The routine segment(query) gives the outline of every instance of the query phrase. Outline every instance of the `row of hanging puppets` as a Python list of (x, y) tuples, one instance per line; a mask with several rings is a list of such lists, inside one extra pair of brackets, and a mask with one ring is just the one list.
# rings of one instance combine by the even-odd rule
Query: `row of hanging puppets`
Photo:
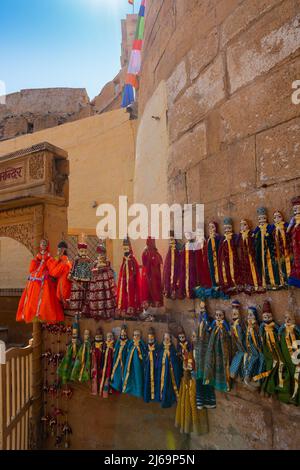
[[(161, 344), (157, 342), (154, 329), (150, 327), (145, 342), (139, 329), (134, 331), (132, 339), (129, 338), (126, 323), (120, 330), (120, 334), (116, 341), (113, 332), (108, 332), (105, 338), (100, 328), (92, 340), (89, 330), (85, 330), (81, 341), (79, 330), (79, 320), (75, 319), (72, 329), (72, 338), (64, 353), (55, 354), (50, 350), (44, 352), (43, 357), (50, 363), (55, 363), (57, 379), (54, 387), (46, 383), (43, 390), (54, 392), (68, 398), (72, 396), (72, 383), (89, 384), (91, 394), (106, 399), (113, 395), (126, 394), (143, 399), (146, 403), (157, 402), (164, 408), (169, 408), (176, 404), (176, 413), (175, 424), (183, 433), (200, 432), (207, 429), (207, 414), (200, 411), (217, 407), (215, 391), (229, 392), (235, 381), (242, 383), (249, 389), (259, 391), (267, 396), (275, 396), (284, 403), (300, 405), (299, 379), (300, 375), (300, 359), (296, 341), (300, 339), (300, 328), (296, 326), (292, 315), (287, 313), (281, 326), (274, 322), (271, 306), (268, 300), (264, 302), (260, 316), (256, 306), (247, 306), (247, 316), (243, 319), (240, 302), (234, 299), (231, 303), (231, 310), (228, 320), (223, 310), (216, 310), (214, 317), (209, 315), (204, 301), (200, 305), (200, 312), (190, 342), (182, 327), (178, 326), (175, 345), (170, 331), (165, 333)], [(56, 334), (64, 325), (45, 325), (44, 328)], [(47, 411), (44, 421), (51, 421)]]
[(162, 307), (164, 297), (173, 299), (214, 298), (228, 298), (232, 295), (244, 292), (248, 294), (258, 293), (285, 288), (289, 286), (300, 287), (300, 196), (292, 200), (294, 215), (289, 224), (285, 222), (281, 211), (274, 211), (272, 224), (268, 220), (267, 209), (261, 208), (257, 209), (258, 225), (253, 231), (248, 220), (240, 220), (240, 234), (233, 233), (233, 220), (227, 217), (224, 221), (224, 235), (219, 235), (217, 222), (208, 223), (208, 237), (204, 239), (203, 232), (185, 233), (186, 242), (182, 243), (174, 238), (174, 233), (170, 233), (169, 249), (164, 262), (156, 247), (155, 240), (149, 237), (142, 255), (142, 267), (135, 258), (129, 238), (123, 241), (124, 254), (117, 284), (115, 280), (115, 274), (107, 258), (105, 243), (100, 241), (97, 251), (98, 255), (96, 262), (92, 262), (87, 253), (87, 245), (83, 243), (78, 245), (78, 255), (72, 265), (67, 255), (67, 243), (61, 242), (58, 246), (57, 256), (53, 258), (49, 251), (49, 246), (47, 240), (42, 240), (39, 253), (30, 264), (28, 283), (21, 298), (16, 320), (30, 322), (37, 320), (48, 322), (55, 322), (64, 320), (64, 310), (89, 318), (100, 319), (122, 318), (137, 319), (143, 310), (147, 310), (149, 306)]

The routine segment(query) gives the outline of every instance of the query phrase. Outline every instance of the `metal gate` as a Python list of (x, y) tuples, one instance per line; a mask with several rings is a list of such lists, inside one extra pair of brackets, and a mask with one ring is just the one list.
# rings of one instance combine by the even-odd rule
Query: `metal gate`
[(29, 450), (30, 428), (30, 422), (32, 414), (33, 394), (32, 374), (33, 354), (32, 339), (26, 348), (13, 348), (6, 351), (4, 342), (0, 342), (0, 450)]

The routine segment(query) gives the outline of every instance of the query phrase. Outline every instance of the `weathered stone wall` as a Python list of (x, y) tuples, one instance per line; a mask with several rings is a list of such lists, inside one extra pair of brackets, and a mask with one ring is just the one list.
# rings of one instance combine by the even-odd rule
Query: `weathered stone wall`
[[(212, 218), (222, 224), (224, 216), (233, 216), (235, 231), (239, 230), (239, 219), (246, 217), (255, 224), (257, 206), (266, 205), (271, 219), (274, 209), (281, 209), (288, 220), (291, 216), (290, 198), (300, 193), (299, 126), (300, 106), (292, 103), (292, 82), (300, 78), (300, 0), (157, 0), (148, 4), (139, 101), (139, 124), (137, 140), (137, 165), (134, 193), (139, 195), (139, 202), (149, 204), (148, 179), (155, 188), (155, 201), (167, 194), (168, 202), (189, 203), (204, 203), (206, 221)], [(300, 417), (298, 409), (248, 391), (241, 385), (236, 385), (230, 394), (218, 394), (218, 408), (209, 413), (210, 431), (207, 437), (192, 438), (191, 448), (243, 449), (298, 448), (300, 440)], [(251, 297), (239, 296), (245, 313), (247, 304), (261, 305), (265, 297), (271, 301), (276, 320), (280, 323), (287, 308), (292, 309), (300, 321), (300, 292), (292, 290)], [(155, 133), (150, 126), (148, 134), (144, 123), (153, 119), (153, 99), (166, 88), (167, 103), (166, 110), (162, 99), (156, 122), (160, 140), (169, 143), (161, 167), (167, 168), (165, 178), (156, 172), (156, 165), (149, 164), (156, 151)], [(197, 302), (169, 302), (167, 307), (190, 332), (193, 325), (193, 313), (197, 307)], [(217, 306), (223, 308), (228, 316), (230, 311), (230, 302), (210, 301), (208, 307), (212, 314)], [(166, 253), (166, 243), (160, 243), (161, 252)], [(147, 170), (143, 176), (139, 169), (144, 166)], [(137, 255), (141, 251), (137, 243)], [(152, 132), (153, 145), (150, 138)]]

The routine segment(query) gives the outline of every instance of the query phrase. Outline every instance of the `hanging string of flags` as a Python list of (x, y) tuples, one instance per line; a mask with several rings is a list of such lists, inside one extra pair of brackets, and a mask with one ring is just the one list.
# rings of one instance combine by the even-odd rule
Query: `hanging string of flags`
[[(126, 108), (128, 106), (135, 101), (135, 92), (139, 87), (139, 83), (138, 76), (140, 72), (141, 68), (141, 53), (143, 44), (145, 24), (145, 18), (146, 0), (141, 0), (141, 5), (139, 11), (135, 37), (129, 63), (127, 75), (126, 77), (122, 100), (122, 107)], [(134, 0), (128, 0), (130, 4), (134, 4)]]

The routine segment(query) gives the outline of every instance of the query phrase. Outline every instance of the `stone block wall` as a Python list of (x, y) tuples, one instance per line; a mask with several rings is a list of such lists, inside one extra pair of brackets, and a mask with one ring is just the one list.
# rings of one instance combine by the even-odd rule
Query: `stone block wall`
[[(167, 193), (169, 203), (205, 203), (205, 219), (219, 221), (221, 233), (224, 216), (233, 217), (235, 231), (239, 232), (239, 220), (244, 216), (256, 226), (256, 208), (263, 205), (268, 208), (270, 221), (275, 209), (281, 210), (288, 221), (292, 214), (290, 199), (300, 193), (299, 124), (300, 106), (292, 103), (292, 83), (300, 77), (300, 0), (158, 0), (148, 4), (143, 62), (139, 95), (139, 118), (138, 141), (144, 139), (144, 122), (151, 117), (148, 110), (159, 90), (165, 86), (168, 105), (160, 111), (166, 114), (165, 130), (160, 129), (160, 140), (163, 131), (168, 144), (165, 152), (166, 188), (158, 188), (162, 195)], [(249, 391), (238, 383), (229, 394), (218, 394), (218, 408), (209, 413), (210, 431), (207, 437), (192, 438), (191, 447), (198, 449), (293, 449), (299, 447), (300, 437), (299, 427), (300, 417), (298, 409), (281, 404), (275, 399), (264, 397)], [(266, 298), (271, 301), (276, 320), (281, 323), (286, 309), (292, 309), (300, 323), (300, 293), (296, 289), (283, 292), (269, 292), (264, 296), (239, 296), (245, 314), (247, 305), (261, 305)], [(193, 313), (197, 308), (197, 302), (169, 302), (166, 307), (190, 332), (194, 324)], [(217, 306), (223, 308), (229, 318), (230, 302), (208, 301), (208, 308), (212, 315)], [(151, 150), (148, 144), (144, 151), (138, 146), (139, 167), (148, 160)], [(142, 194), (142, 186), (146, 183), (140, 178), (135, 181), (135, 193)], [(149, 169), (146, 177), (156, 179), (156, 175)], [(160, 245), (162, 253), (167, 245)], [(156, 190), (154, 199), (160, 199)], [(145, 195), (144, 199), (148, 204), (149, 196)]]

